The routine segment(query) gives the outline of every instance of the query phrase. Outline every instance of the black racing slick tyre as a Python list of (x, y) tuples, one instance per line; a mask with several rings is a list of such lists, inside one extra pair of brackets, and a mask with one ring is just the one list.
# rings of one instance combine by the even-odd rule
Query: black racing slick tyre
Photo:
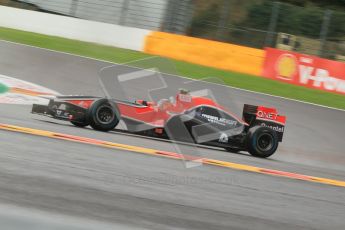
[(89, 123), (85, 121), (83, 122), (71, 121), (72, 124), (78, 127), (85, 127), (89, 125)]
[(250, 128), (248, 133), (247, 136), (247, 144), (248, 152), (255, 157), (266, 158), (274, 154), (278, 147), (278, 138), (277, 133), (273, 130), (269, 128), (260, 126), (255, 126), (251, 128)]
[(112, 130), (116, 127), (119, 122), (120, 118), (120, 115), (117, 108), (115, 104), (110, 103), (108, 99), (103, 98), (98, 100), (93, 103), (89, 109), (88, 117), (89, 123), (92, 128), (96, 130), (103, 131), (108, 131)]

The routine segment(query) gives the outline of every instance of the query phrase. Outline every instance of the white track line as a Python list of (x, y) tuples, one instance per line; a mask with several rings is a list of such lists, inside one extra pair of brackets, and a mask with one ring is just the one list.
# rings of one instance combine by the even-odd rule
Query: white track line
[[(0, 42), (2, 42), (14, 44), (29, 47), (57, 53), (78, 57), (86, 59), (93, 60), (114, 65), (121, 65), (133, 68), (142, 69), (137, 67), (126, 65), (133, 62), (135, 62), (142, 60), (140, 59), (124, 63), (117, 63), (104, 60), (85, 56), (59, 51), (46, 48), (38, 47), (30, 45), (14, 42), (0, 39)], [(318, 104), (304, 101), (300, 100), (283, 97), (281, 96), (273, 95), (265, 93), (244, 89), (239, 88), (227, 85), (224, 85), (216, 83), (211, 83), (213, 84), (220, 85), (229, 88), (237, 90), (251, 93), (256, 94), (272, 97), (286, 100), (301, 103), (319, 107), (329, 109), (345, 112), (345, 109), (341, 109), (323, 105)], [(173, 76), (187, 79), (192, 80), (196, 80), (191, 78), (180, 76), (172, 74), (167, 74)], [(147, 57), (149, 58), (145, 58), (143, 59), (148, 59), (153, 57)]]

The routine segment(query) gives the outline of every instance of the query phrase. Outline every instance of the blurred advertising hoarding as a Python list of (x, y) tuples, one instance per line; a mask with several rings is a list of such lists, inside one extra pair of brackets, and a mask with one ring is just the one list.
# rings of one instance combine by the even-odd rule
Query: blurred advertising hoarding
[(288, 83), (331, 92), (343, 94), (345, 95), (345, 63), (324, 59), (319, 57), (302, 54), (294, 52), (270, 48), (265, 48), (266, 53), (263, 70), (263, 76), (269, 78), (282, 81)]

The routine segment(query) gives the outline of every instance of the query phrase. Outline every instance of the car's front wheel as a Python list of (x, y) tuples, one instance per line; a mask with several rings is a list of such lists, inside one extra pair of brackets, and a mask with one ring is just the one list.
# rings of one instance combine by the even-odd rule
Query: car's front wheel
[(275, 131), (269, 128), (260, 126), (255, 126), (251, 128), (250, 128), (248, 133), (247, 136), (247, 144), (248, 152), (252, 155), (257, 157), (266, 158), (274, 154), (278, 147), (278, 137)]

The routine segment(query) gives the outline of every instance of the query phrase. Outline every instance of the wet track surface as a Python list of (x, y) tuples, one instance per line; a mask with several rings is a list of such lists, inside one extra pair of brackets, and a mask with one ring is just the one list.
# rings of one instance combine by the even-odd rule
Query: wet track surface
[[(108, 224), (116, 224), (114, 228), (132, 227), (154, 229), (345, 229), (345, 192), (344, 188), (215, 167), (205, 166), (186, 169), (183, 162), (124, 151), (108, 149), (76, 143), (4, 131), (0, 131), (1, 148), (0, 153), (0, 203), (23, 207), (27, 209), (67, 215), (78, 219), (82, 226), (87, 226), (87, 219)], [(243, 103), (260, 104), (277, 107), (288, 119), (284, 141), (276, 155), (267, 160), (254, 158), (244, 154), (231, 154), (219, 149), (201, 148), (200, 152), (206, 157), (233, 162), (341, 180), (345, 180), (345, 155), (342, 145), (345, 120), (345, 112), (315, 106), (237, 90), (229, 89), (240, 109)], [(97, 72), (108, 63), (4, 42), (0, 42), (0, 73), (42, 85), (64, 94), (82, 94), (103, 95), (102, 91), (98, 85)], [(0, 123), (10, 124), (70, 134), (121, 143), (170, 151), (175, 151), (170, 143), (122, 134), (97, 132), (90, 129), (76, 128), (69, 124), (30, 114), (30, 106), (1, 104), (0, 109)], [(173, 82), (185, 81), (177, 77), (169, 76), (167, 80)], [(128, 67), (121, 67), (120, 71), (127, 71)], [(8, 217), (2, 216), (1, 221)]]

